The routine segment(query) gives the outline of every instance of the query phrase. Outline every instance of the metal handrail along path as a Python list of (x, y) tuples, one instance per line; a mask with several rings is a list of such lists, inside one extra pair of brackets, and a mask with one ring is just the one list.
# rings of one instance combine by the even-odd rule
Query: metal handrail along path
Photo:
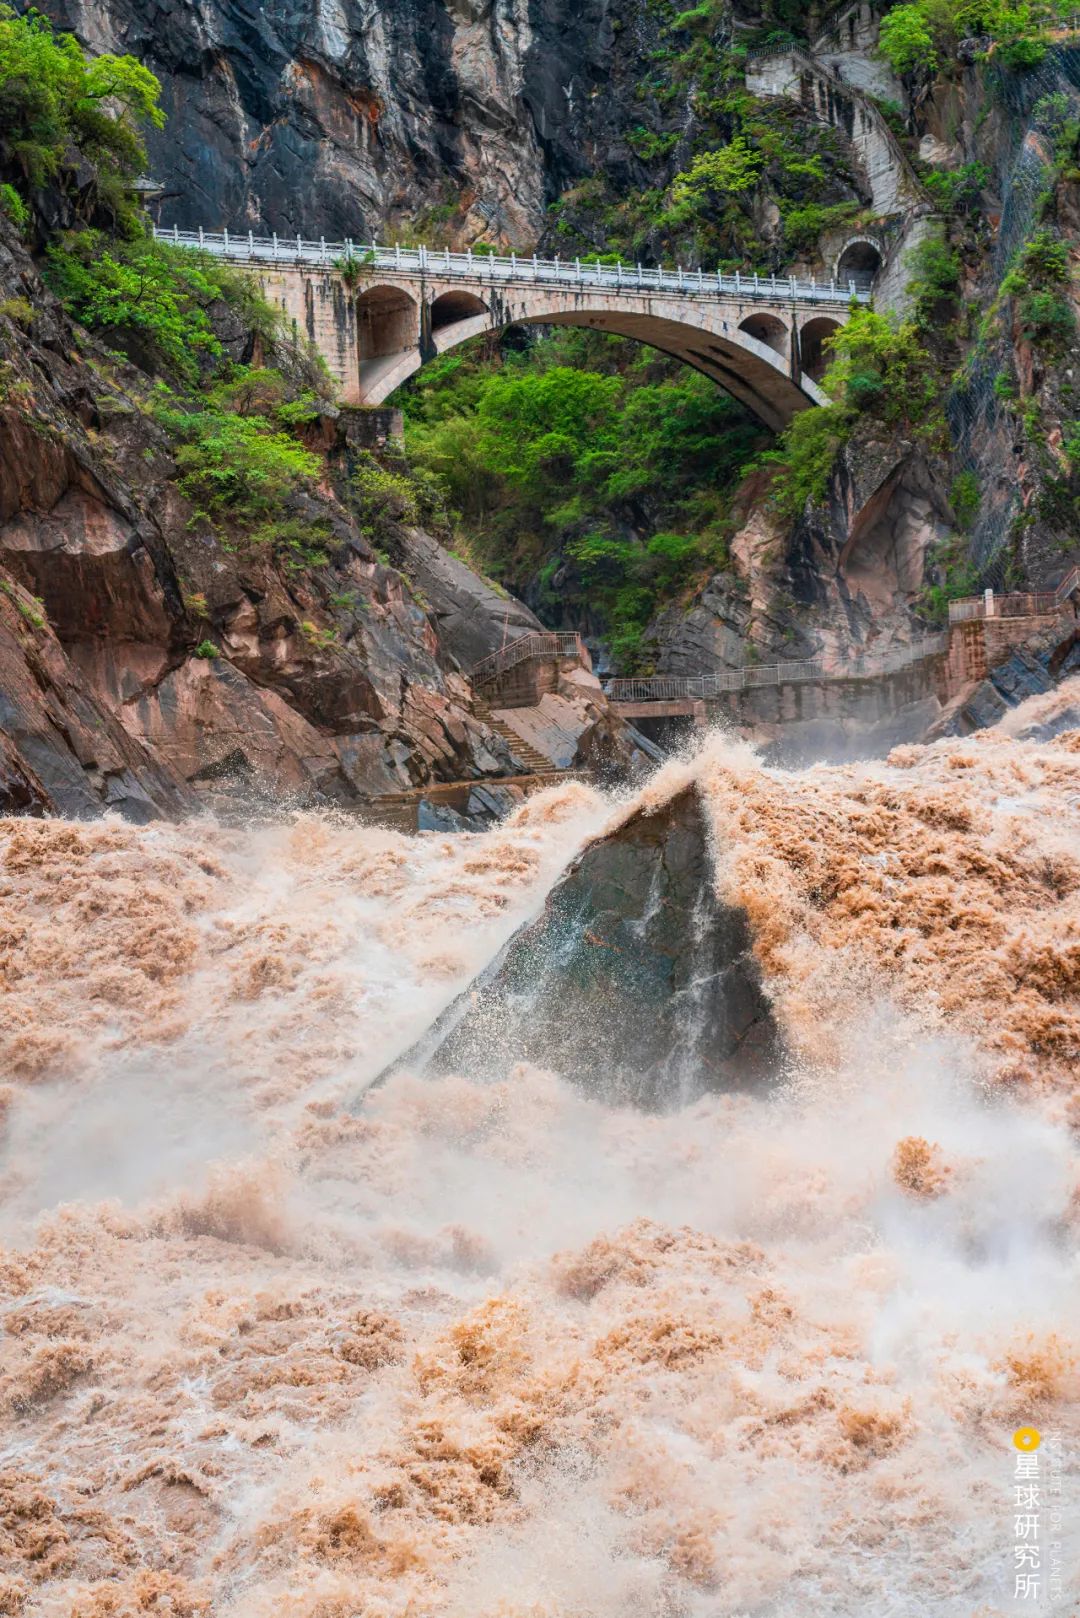
[(990, 589), (980, 596), (962, 598), (949, 603), (949, 620), (951, 624), (991, 618), (1018, 618), (1036, 616), (1058, 612), (1075, 592), (1080, 592), (1080, 567), (1073, 567), (1053, 591), (1033, 592), (1014, 592), (998, 595)]
[(928, 658), (944, 654), (948, 648), (948, 634), (944, 633), (880, 656), (861, 656), (846, 664), (827, 668), (820, 659), (751, 665), (701, 676), (666, 676), (612, 679), (605, 684), (605, 695), (615, 704), (707, 699), (734, 691), (785, 684), (791, 682), (828, 681), (874, 678), (900, 671)]
[(534, 658), (576, 657), (585, 662), (585, 647), (580, 635), (575, 632), (532, 632), (518, 638), (478, 662), (470, 671), (470, 681), (475, 687), (489, 684), (501, 674), (527, 660)]

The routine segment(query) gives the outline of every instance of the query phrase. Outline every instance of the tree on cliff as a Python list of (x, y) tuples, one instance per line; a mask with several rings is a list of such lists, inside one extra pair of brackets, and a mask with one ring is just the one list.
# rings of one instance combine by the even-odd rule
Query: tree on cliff
[[(89, 59), (73, 35), (55, 34), (49, 20), (35, 12), (21, 18), (7, 5), (0, 5), (0, 178), (15, 184), (21, 195), (57, 182), (63, 190), (78, 175), (78, 188), (115, 217), (124, 216), (128, 191), (145, 166), (147, 156), (140, 129), (147, 123), (160, 128), (165, 120), (157, 104), (161, 88), (156, 77), (132, 56), (107, 54)], [(92, 171), (88, 182), (85, 165)]]

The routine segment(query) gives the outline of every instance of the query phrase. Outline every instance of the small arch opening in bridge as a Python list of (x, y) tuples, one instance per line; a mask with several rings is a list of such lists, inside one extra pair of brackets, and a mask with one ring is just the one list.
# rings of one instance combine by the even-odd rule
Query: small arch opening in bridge
[(787, 326), (778, 317), (764, 313), (758, 313), (747, 318), (741, 322), (739, 329), (781, 355), (787, 355), (789, 334)]
[(488, 312), (487, 306), (480, 297), (463, 290), (454, 290), (442, 294), (434, 300), (431, 306), (431, 326), (433, 332)]
[(870, 291), (882, 265), (882, 254), (877, 244), (868, 239), (860, 238), (847, 243), (837, 260), (836, 279), (843, 287), (853, 283), (858, 291)]
[(358, 337), (361, 363), (397, 354), (416, 345), (419, 339), (419, 313), (417, 303), (401, 289), (393, 286), (377, 285), (366, 289), (356, 300)]
[(841, 323), (829, 317), (822, 316), (812, 318), (803, 325), (799, 333), (801, 369), (803, 373), (816, 383), (821, 381), (831, 360), (831, 354), (826, 345), (830, 337), (841, 328)]

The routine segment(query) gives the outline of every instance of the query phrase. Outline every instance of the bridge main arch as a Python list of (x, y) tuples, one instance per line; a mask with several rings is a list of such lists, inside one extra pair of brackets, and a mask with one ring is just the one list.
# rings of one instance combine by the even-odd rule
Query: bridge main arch
[(868, 289), (786, 279), (646, 267), (489, 257), (474, 254), (336, 243), (159, 229), (154, 236), (237, 262), (258, 277), (265, 295), (321, 353), (347, 404), (379, 405), (428, 361), (474, 337), (513, 325), (574, 325), (605, 331), (650, 345), (709, 376), (774, 430), (784, 427), (798, 411), (825, 401), (818, 385), (826, 334), (846, 322), (852, 305), (870, 301)]
[[(434, 282), (426, 286), (419, 345), (401, 350), (393, 362), (361, 369), (361, 403), (378, 406), (432, 359), (478, 337), (513, 326), (576, 326), (621, 336), (658, 349), (710, 377), (777, 432), (801, 410), (825, 400), (814, 378), (801, 372), (796, 333), (800, 319), (797, 308), (764, 309), (750, 300), (716, 308), (706, 302), (645, 294), (606, 299), (589, 290), (476, 288), (471, 307), (461, 288)], [(835, 311), (841, 320), (847, 315), (842, 305)]]

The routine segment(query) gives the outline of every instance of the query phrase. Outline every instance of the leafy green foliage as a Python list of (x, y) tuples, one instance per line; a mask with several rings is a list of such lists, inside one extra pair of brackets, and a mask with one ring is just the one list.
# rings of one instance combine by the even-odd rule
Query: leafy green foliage
[(33, 306), (27, 299), (15, 296), (0, 301), (0, 317), (8, 319), (24, 330), (29, 331), (35, 317), (35, 312)]
[(1068, 243), (1047, 227), (1037, 232), (1023, 247), (1001, 286), (1002, 295), (1018, 298), (1019, 321), (1024, 337), (1049, 357), (1064, 353), (1075, 340), (1076, 322), (1073, 307), (1066, 293), (1071, 277)]
[(492, 363), (459, 351), (428, 366), (405, 399), (409, 458), (437, 478), (470, 539), (476, 563), (519, 593), (538, 589), (542, 606), (562, 608), (572, 622), (589, 619), (610, 636), (612, 651), (624, 667), (632, 666), (646, 622), (664, 602), (725, 559), (729, 493), (744, 462), (761, 442), (762, 431), (711, 382), (648, 351), (596, 333), (568, 331), (540, 341), (526, 354), (507, 351)]
[(916, 606), (919, 616), (931, 626), (939, 627), (948, 622), (949, 602), (974, 594), (979, 587), (979, 573), (969, 554), (966, 540), (960, 535), (952, 535), (935, 545), (927, 559), (927, 577), (930, 581), (922, 591)]
[(30, 211), (20, 194), (12, 184), (6, 182), (0, 185), (0, 208), (12, 222), (20, 232), (25, 232), (30, 220)]
[(1063, 354), (1076, 334), (1076, 321), (1071, 303), (1059, 292), (1047, 290), (1029, 292), (1021, 301), (1019, 308), (1021, 329), (1025, 338), (1048, 355)]
[(72, 316), (92, 330), (110, 334), (116, 346), (130, 346), (133, 356), (154, 371), (163, 371), (186, 385), (196, 381), (202, 368), (220, 360), (223, 351), (210, 317), (215, 305), (230, 304), (247, 324), (267, 336), (275, 334), (276, 318), (249, 279), (208, 256), (142, 237), (129, 241), (116, 240), (96, 231), (73, 232), (47, 250), (46, 279)]
[(939, 58), (937, 41), (930, 17), (930, 7), (920, 0), (914, 3), (895, 6), (882, 18), (879, 37), (879, 48), (896, 72), (903, 75), (919, 67), (929, 73), (937, 67)]
[(851, 433), (853, 415), (844, 405), (833, 404), (800, 412), (781, 436), (777, 448), (760, 457), (760, 464), (779, 468), (770, 488), (770, 502), (781, 518), (794, 521), (809, 506), (820, 506), (825, 499), (829, 478), (840, 452)]
[(152, 73), (132, 57), (109, 54), (87, 57), (73, 35), (55, 34), (49, 20), (36, 11), (20, 17), (7, 5), (0, 6), (0, 169), (18, 173), (31, 188), (59, 178), (81, 158), (93, 166), (98, 196), (119, 217), (125, 210), (125, 190), (145, 167), (146, 155), (141, 132), (143, 125), (163, 126), (164, 118), (157, 104), (161, 85)]
[(976, 161), (952, 168), (933, 171), (924, 175), (924, 184), (940, 210), (944, 213), (959, 215), (974, 213), (978, 210), (983, 192), (990, 182), (990, 170), (986, 164)]
[(764, 162), (762, 155), (751, 147), (745, 137), (738, 135), (726, 146), (699, 154), (689, 169), (676, 177), (673, 183), (673, 192), (676, 202), (698, 202), (752, 190), (757, 184)]
[(226, 549), (269, 547), (291, 567), (323, 565), (330, 534), (326, 520), (298, 516), (293, 508), (297, 494), (313, 492), (324, 463), (291, 434), (290, 410), (295, 406), (301, 423), (308, 418), (307, 401), (315, 397), (270, 368), (228, 367), (217, 382), (202, 392), (177, 401), (163, 388), (153, 414), (173, 441), (179, 490), (192, 502), (197, 519), (207, 520)]
[(421, 521), (421, 506), (417, 488), (406, 472), (383, 467), (368, 452), (361, 452), (351, 478), (352, 489), (357, 497), (357, 516), (361, 531), (368, 539), (382, 540), (391, 528), (400, 523), (415, 525)]
[(321, 459), (286, 434), (273, 429), (263, 418), (235, 416), (213, 410), (164, 410), (159, 418), (180, 441), (176, 454), (180, 489), (192, 503), (198, 516), (207, 519), (227, 544), (246, 539), (261, 541), (274, 538), (274, 526), (288, 497), (313, 484), (321, 469)]
[(898, 322), (863, 308), (853, 311), (848, 323), (834, 334), (829, 343), (834, 359), (825, 380), (825, 388), (837, 400), (860, 411), (868, 411), (887, 424), (900, 426), (928, 439), (942, 431), (941, 379), (923, 334), (913, 320)]
[(914, 306), (917, 320), (924, 325), (936, 324), (942, 306), (956, 297), (960, 289), (961, 273), (960, 261), (955, 251), (942, 237), (932, 236), (921, 242), (908, 256), (907, 261), (911, 274), (909, 290)]
[(797, 414), (774, 449), (761, 456), (757, 465), (778, 468), (770, 489), (770, 501), (781, 517), (792, 521), (807, 507), (822, 504), (838, 454), (857, 428), (861, 415), (870, 417), (941, 447), (945, 438), (941, 379), (920, 328), (913, 320), (898, 322), (861, 307), (825, 343), (832, 360), (822, 384), (834, 403)]
[(978, 514), (981, 502), (981, 487), (977, 474), (970, 470), (965, 470), (956, 475), (950, 490), (950, 502), (958, 525), (962, 531), (968, 531), (972, 526)]
[(978, 35), (989, 39), (996, 57), (1011, 71), (1025, 71), (1040, 65), (1047, 50), (1046, 28), (1059, 16), (1069, 15), (1069, 0), (1058, 0), (1057, 4), (1028, 0), (914, 0), (891, 8), (882, 19), (878, 47), (897, 73), (921, 72), (928, 75), (955, 58), (960, 39)]
[(197, 658), (207, 661), (212, 661), (218, 659), (220, 655), (220, 649), (212, 640), (204, 639), (194, 648), (194, 654)]

